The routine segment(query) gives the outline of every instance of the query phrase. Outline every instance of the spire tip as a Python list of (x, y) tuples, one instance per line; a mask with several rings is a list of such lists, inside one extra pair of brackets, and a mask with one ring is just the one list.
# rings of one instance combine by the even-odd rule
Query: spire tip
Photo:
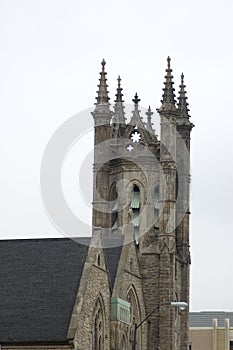
[(170, 67), (171, 59), (169, 55), (167, 58), (168, 69), (170, 69)]
[(184, 82), (184, 75), (182, 71), (181, 76), (181, 83), (183, 86)]
[(103, 59), (101, 63), (102, 67), (103, 71), (106, 64), (106, 61)]

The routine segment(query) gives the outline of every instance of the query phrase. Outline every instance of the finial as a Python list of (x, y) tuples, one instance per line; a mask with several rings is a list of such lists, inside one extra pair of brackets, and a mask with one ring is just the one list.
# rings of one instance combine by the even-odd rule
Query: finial
[(167, 60), (168, 69), (170, 70), (170, 65), (171, 59), (168, 55)]
[(102, 70), (103, 72), (106, 64), (106, 61), (103, 59), (101, 63), (102, 67)]
[(133, 115), (131, 119), (129, 124), (135, 126), (139, 127), (140, 128), (144, 128), (144, 124), (142, 119), (140, 115), (140, 111), (141, 112), (138, 108), (138, 104), (140, 101), (139, 97), (138, 99), (138, 95), (137, 92), (132, 100), (134, 103), (134, 110), (132, 111)]
[(185, 84), (184, 83), (184, 75), (182, 71), (181, 76), (181, 85)]
[(146, 115), (149, 117), (147, 118), (151, 118), (151, 117), (153, 114), (152, 110), (151, 112), (151, 108), (149, 105), (148, 110), (146, 113)]
[(139, 105), (137, 104), (141, 101), (138, 97), (137, 92), (134, 97), (135, 98), (131, 100), (133, 101), (135, 105)]

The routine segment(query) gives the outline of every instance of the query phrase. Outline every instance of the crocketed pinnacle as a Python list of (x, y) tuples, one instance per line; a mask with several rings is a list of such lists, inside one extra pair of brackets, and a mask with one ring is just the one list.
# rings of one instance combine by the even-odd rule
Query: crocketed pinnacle
[(106, 76), (107, 73), (105, 71), (105, 65), (106, 63), (104, 59), (103, 60), (101, 63), (102, 65), (102, 70), (100, 73), (100, 78), (99, 80), (100, 82), (98, 86), (98, 90), (97, 92), (98, 96), (96, 98), (97, 102), (96, 105), (105, 104), (109, 104), (108, 90), (106, 89), (108, 88)]
[(184, 75), (182, 72), (181, 77), (181, 85), (178, 87), (180, 87), (178, 101), (178, 108), (179, 116), (185, 118), (190, 118), (189, 111), (186, 94), (184, 82)]
[(122, 90), (123, 90), (121, 87), (121, 79), (119, 75), (118, 78), (118, 83), (117, 92), (115, 96), (116, 96), (116, 100), (113, 102), (119, 102), (123, 103), (124, 102), (122, 98), (123, 98)]
[(153, 111), (152, 113), (151, 108), (149, 105), (148, 111), (146, 113), (147, 117), (147, 121), (146, 128), (149, 132), (154, 134), (154, 131), (152, 126), (153, 124), (151, 120), (151, 116), (153, 115)]
[(123, 103), (123, 97), (121, 85), (121, 80), (120, 75), (117, 80), (118, 80), (118, 84), (116, 96), (114, 110), (115, 110), (113, 119), (113, 123), (116, 124), (125, 124), (125, 119), (124, 115), (125, 115)]
[(174, 91), (176, 90), (173, 87), (173, 80), (172, 71), (170, 63), (171, 60), (169, 56), (168, 55), (167, 62), (167, 66), (165, 78), (165, 84), (164, 82), (165, 87), (163, 89), (164, 92), (161, 101), (162, 105), (159, 110), (160, 111), (164, 110), (168, 111), (172, 111), (176, 110), (176, 103)]

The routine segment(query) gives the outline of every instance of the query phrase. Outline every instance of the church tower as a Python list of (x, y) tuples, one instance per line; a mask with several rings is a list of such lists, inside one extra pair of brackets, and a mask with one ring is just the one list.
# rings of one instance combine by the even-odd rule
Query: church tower
[(131, 117), (127, 121), (124, 104), (120, 76), (118, 79), (113, 111), (111, 111), (108, 94), (108, 89), (104, 59), (98, 87), (95, 109), (92, 114), (94, 119), (95, 133), (93, 200), (93, 231), (97, 230), (103, 239), (122, 237), (127, 244), (135, 246), (140, 272), (140, 278), (144, 299), (146, 316), (150, 314), (157, 306), (161, 305), (156, 312), (151, 314), (146, 323), (148, 339), (140, 341), (140, 350), (187, 350), (188, 344), (188, 310), (181, 311), (167, 304), (173, 301), (182, 301), (189, 302), (189, 267), (190, 263), (189, 246), (189, 229), (190, 139), (190, 135), (193, 125), (190, 120), (183, 73), (177, 103), (175, 97), (171, 64), (168, 56), (161, 106), (157, 109), (160, 119), (160, 141), (153, 127), (153, 113), (150, 106), (145, 114), (146, 122), (144, 122), (139, 106), (140, 99), (136, 93), (133, 99), (133, 108)]

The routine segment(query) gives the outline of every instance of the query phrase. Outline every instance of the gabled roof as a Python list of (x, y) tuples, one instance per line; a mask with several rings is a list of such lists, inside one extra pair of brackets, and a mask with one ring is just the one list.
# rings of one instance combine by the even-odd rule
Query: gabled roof
[(0, 241), (0, 343), (49, 342), (61, 342), (66, 341), (66, 336), (82, 272), (88, 249), (88, 246), (80, 244), (68, 238), (62, 239), (42, 239), (8, 240)]
[(231, 326), (233, 326), (233, 312), (215, 311), (203, 311), (199, 312), (190, 312), (189, 317), (189, 327), (212, 327), (213, 325), (213, 319), (217, 319), (218, 328), (219, 327), (224, 327), (225, 319), (229, 319), (230, 325)]

